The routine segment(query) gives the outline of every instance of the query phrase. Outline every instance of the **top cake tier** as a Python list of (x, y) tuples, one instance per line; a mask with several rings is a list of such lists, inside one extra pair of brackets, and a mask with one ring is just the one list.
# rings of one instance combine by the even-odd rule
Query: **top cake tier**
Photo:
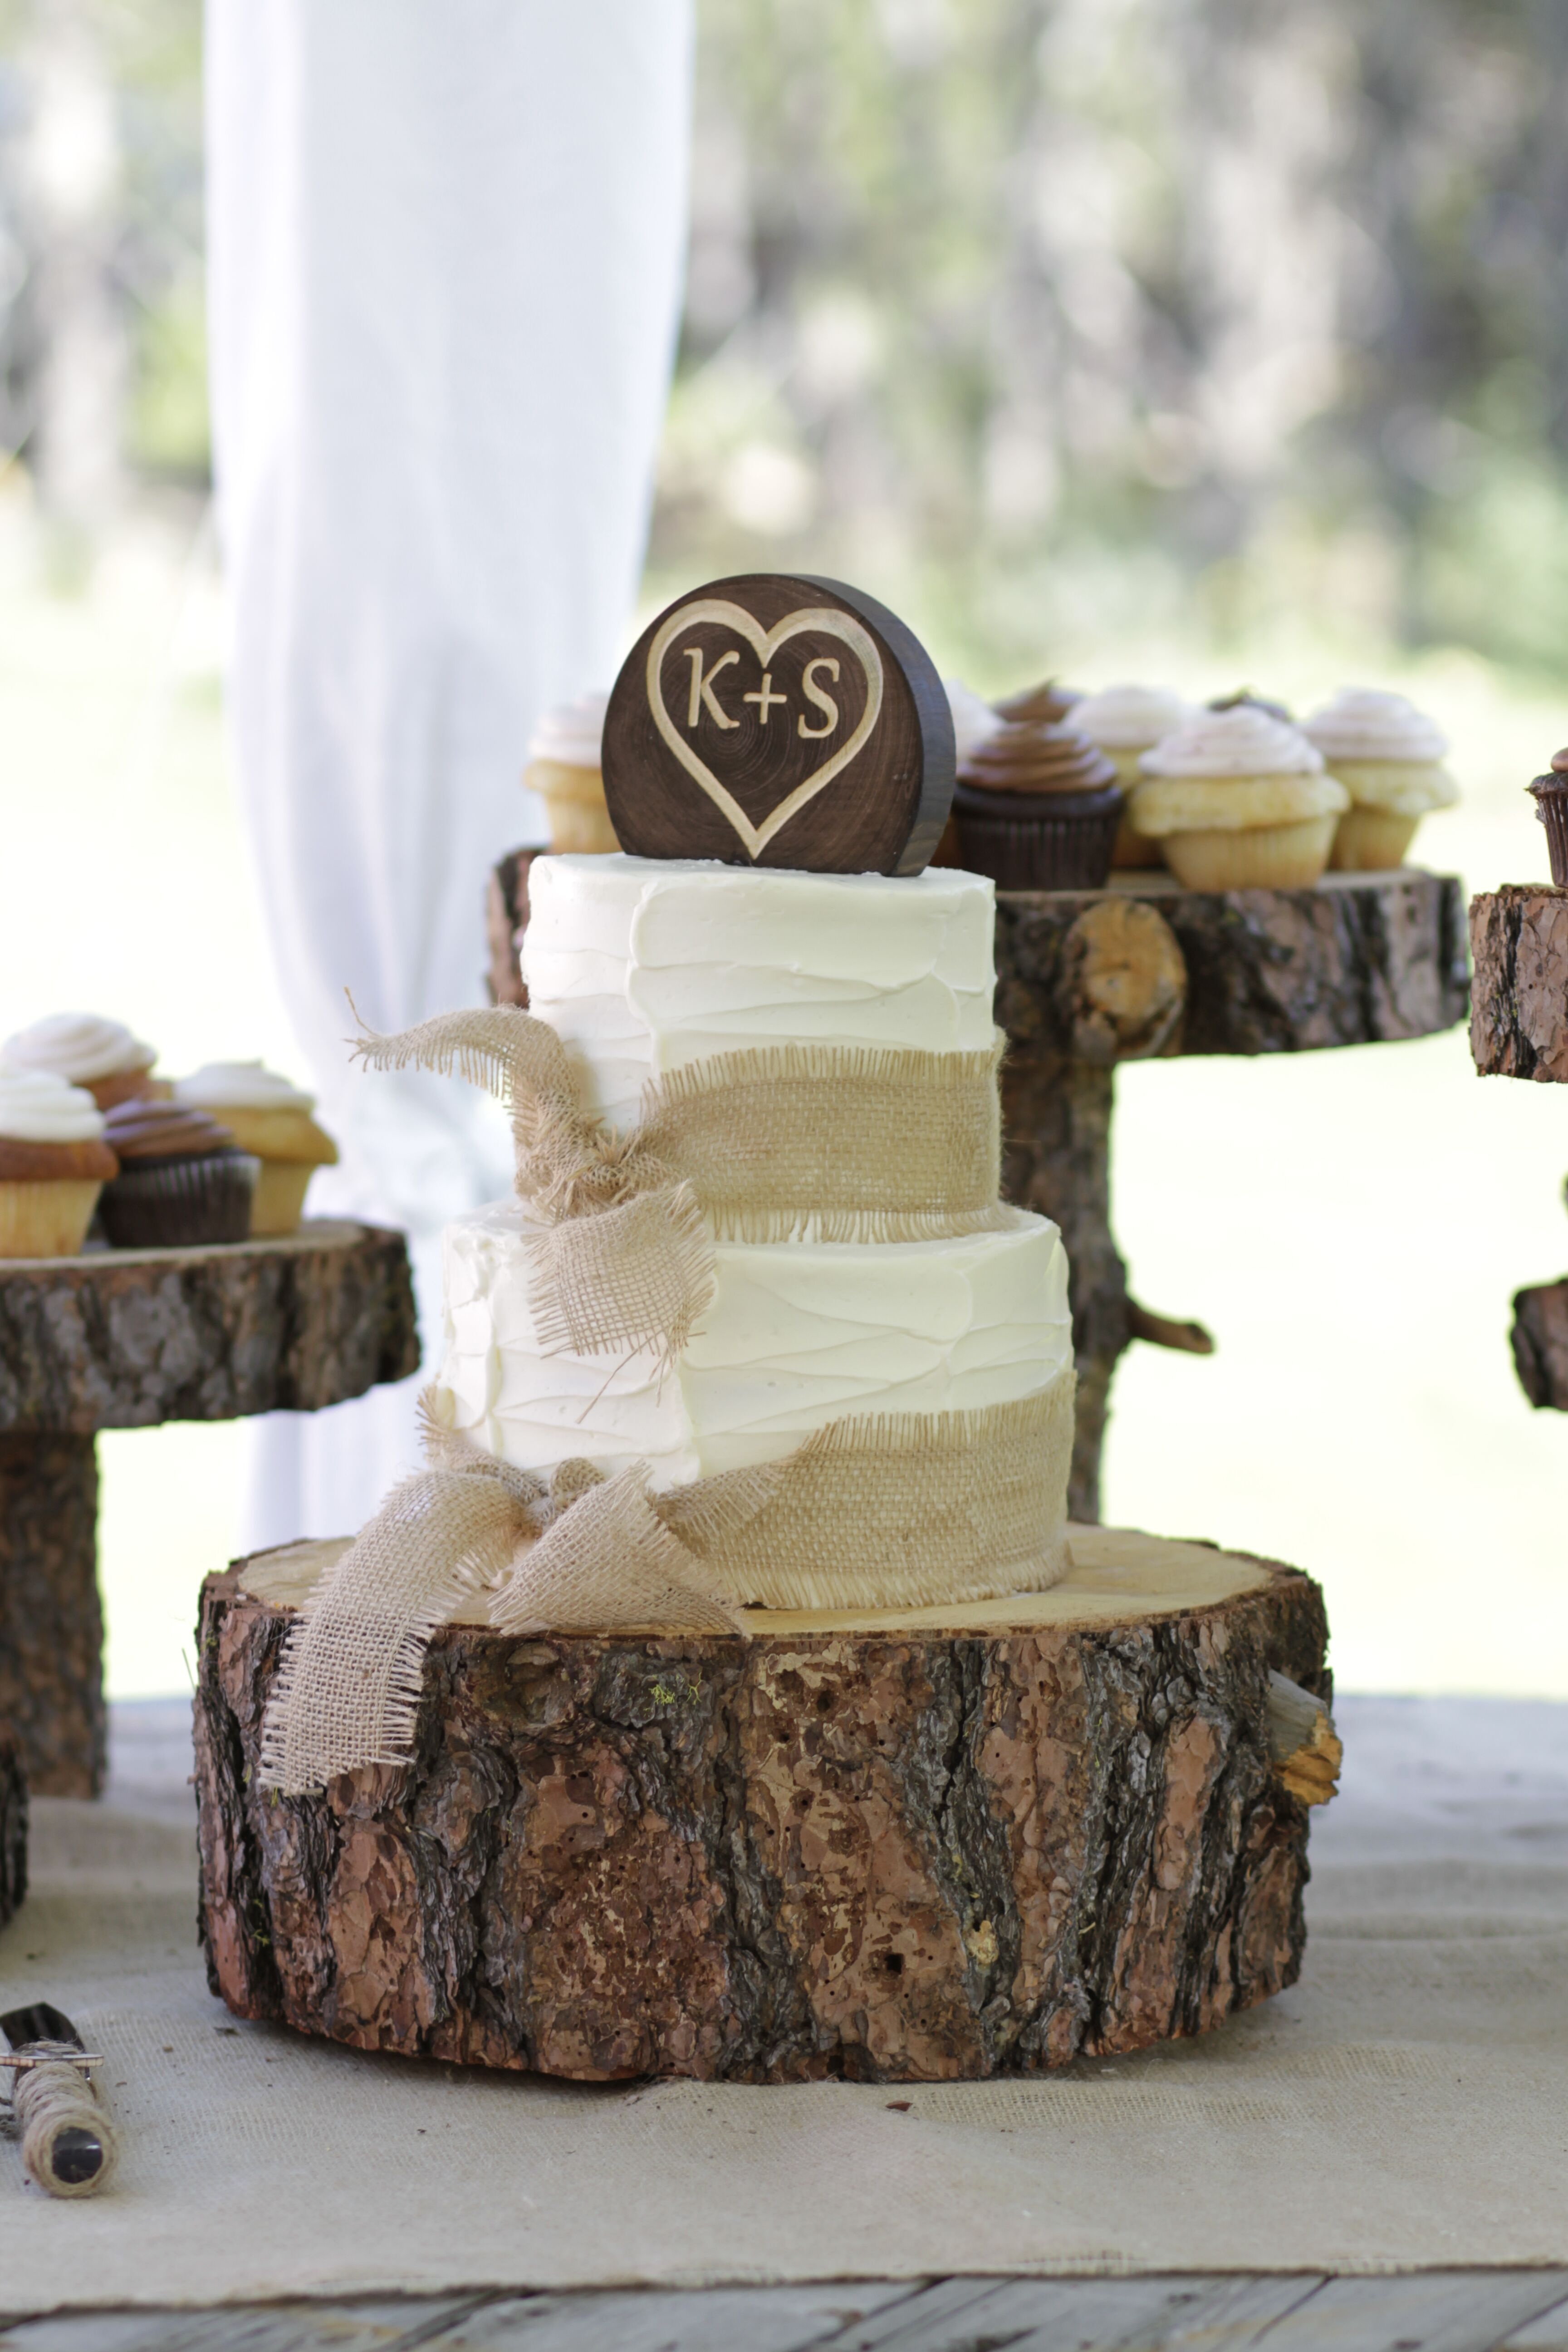
[(643, 859), (619, 855), (541, 857), (530, 870), (530, 919), (521, 951), (531, 1011), (550, 1024), (582, 1060), (586, 1104), (621, 1128), (636, 1122), (645, 1083), (660, 1073), (748, 1047), (804, 1042), (954, 1052), (982, 1050), (993, 1043), (994, 887), (989, 879), (942, 867), (903, 878), (743, 869), (708, 862)]

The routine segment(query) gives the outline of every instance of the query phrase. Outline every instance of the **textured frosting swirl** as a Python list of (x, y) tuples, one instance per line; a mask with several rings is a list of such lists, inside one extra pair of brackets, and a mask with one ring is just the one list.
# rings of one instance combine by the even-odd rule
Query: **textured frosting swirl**
[(1169, 777), (1230, 777), (1314, 773), (1324, 766), (1321, 751), (1295, 727), (1275, 719), (1254, 704), (1242, 703), (1222, 710), (1201, 710), (1141, 758), (1141, 767), (1147, 775)]
[(1031, 723), (1057, 723), (1065, 718), (1081, 698), (1079, 692), (1053, 679), (1047, 680), (997, 701), (993, 707), (998, 716), (1009, 721)]
[(237, 1108), (311, 1110), (316, 1098), (264, 1066), (258, 1059), (226, 1063), (209, 1063), (174, 1084), (176, 1100), (204, 1109)]
[(1226, 695), (1211, 698), (1205, 707), (1214, 711), (1225, 711), (1239, 708), (1253, 708), (1284, 723), (1293, 725), (1297, 723), (1289, 708), (1281, 701), (1258, 694), (1248, 688), (1241, 688)]
[(95, 1141), (104, 1138), (106, 1121), (90, 1095), (51, 1070), (0, 1068), (0, 1138), (40, 1144), (71, 1144)]
[(1004, 723), (995, 710), (963, 681), (952, 678), (943, 681), (954, 728), (956, 759), (960, 764)]
[(607, 692), (595, 691), (547, 711), (538, 724), (528, 748), (529, 760), (551, 761), (563, 765), (596, 769), (600, 766), (603, 731), (608, 699)]
[(86, 1013), (67, 1013), (46, 1017), (8, 1038), (0, 1048), (0, 1063), (16, 1068), (49, 1071), (70, 1082), (89, 1082), (122, 1073), (150, 1069), (156, 1059), (156, 1049), (138, 1039), (121, 1024)]
[(104, 1116), (104, 1137), (121, 1161), (154, 1159), (205, 1157), (233, 1147), (233, 1136), (203, 1111), (182, 1103), (136, 1099), (112, 1107)]
[(1071, 707), (1072, 726), (1105, 750), (1130, 750), (1149, 748), (1174, 730), (1192, 715), (1192, 705), (1171, 689), (1122, 682), (1085, 696)]
[(1442, 760), (1448, 748), (1447, 740), (1436, 725), (1399, 693), (1373, 688), (1342, 688), (1331, 701), (1302, 721), (1302, 730), (1327, 760), (1422, 761)]
[(960, 769), (961, 782), (984, 791), (1039, 794), (1094, 790), (1117, 782), (1115, 768), (1097, 745), (1075, 729), (1050, 723), (1012, 721), (1004, 724), (972, 753)]

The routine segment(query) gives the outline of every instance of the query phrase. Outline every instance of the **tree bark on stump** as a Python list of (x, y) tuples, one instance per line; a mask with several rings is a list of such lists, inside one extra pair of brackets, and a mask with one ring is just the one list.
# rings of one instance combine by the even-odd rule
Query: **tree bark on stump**
[(1568, 889), (1545, 885), (1508, 887), (1472, 899), (1469, 918), (1474, 974), (1470, 1031), (1471, 1052), (1479, 1072), (1548, 1082), (1568, 1083)]
[(324, 1219), (289, 1236), (237, 1246), (92, 1253), (77, 1258), (0, 1263), (0, 1430), (79, 1431), (247, 1416), (274, 1410), (313, 1411), (417, 1370), (419, 1355), (412, 1284), (402, 1234)]
[(107, 1764), (106, 1715), (101, 1688), (102, 1621), (97, 1571), (98, 1470), (92, 1436), (64, 1433), (0, 1433), (0, 1720), (10, 1725), (19, 1739), (33, 1793), (83, 1798), (100, 1794)]
[(1523, 1288), (1514, 1296), (1511, 1345), (1518, 1378), (1531, 1406), (1568, 1412), (1568, 1277), (1554, 1284)]
[(258, 1784), (261, 1723), (293, 1605), (342, 1546), (310, 1545), (258, 1557), (205, 1587), (195, 1727), (203, 1935), (211, 1983), (234, 2011), (362, 2047), (596, 2080), (650, 2073), (748, 2081), (955, 2079), (1027, 2072), (1204, 2031), (1294, 1980), (1302, 1956), (1307, 1820), (1278, 1759), (1280, 1675), (1305, 1720), (1328, 1688), (1321, 1593), (1298, 1572), (1212, 1549), (1097, 1528), (1074, 1530), (1074, 1571), (1053, 1593), (898, 1617), (752, 1612), (752, 1639), (626, 1633), (515, 1641), (472, 1622), (444, 1626), (430, 1645), (412, 1764), (346, 1773), (319, 1796), (280, 1798)]
[(27, 1884), (28, 1789), (19, 1738), (12, 1729), (0, 1723), (0, 1929), (13, 1917), (26, 1896)]

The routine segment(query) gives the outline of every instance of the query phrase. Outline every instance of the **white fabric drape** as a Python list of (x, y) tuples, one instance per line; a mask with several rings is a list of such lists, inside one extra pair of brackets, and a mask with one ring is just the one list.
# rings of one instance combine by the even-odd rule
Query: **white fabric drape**
[[(517, 780), (540, 711), (613, 677), (631, 617), (673, 344), (684, 240), (691, 37), (688, 0), (208, 0), (206, 73), (211, 362), (219, 526), (235, 622), (228, 686), (237, 781), (283, 997), (343, 1166), (317, 1177), (310, 1204), (405, 1226), (415, 1252), (426, 1355), (439, 1337), (437, 1236), (446, 1219), (506, 1189), (508, 1157), (492, 1109), (462, 1087), (419, 1076), (368, 1078), (348, 1065), (346, 987), (366, 1022), (385, 1032), (481, 997), (483, 886), (494, 857), (542, 828)], [(252, 1545), (357, 1528), (412, 1454), (411, 1397), (405, 1388), (311, 1416), (278, 1415), (258, 1427), (244, 1540)]]

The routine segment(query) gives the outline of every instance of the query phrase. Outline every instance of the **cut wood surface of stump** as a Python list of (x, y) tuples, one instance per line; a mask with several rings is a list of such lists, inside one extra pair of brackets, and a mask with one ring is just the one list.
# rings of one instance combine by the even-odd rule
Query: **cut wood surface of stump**
[(234, 2011), (361, 2047), (594, 2080), (648, 2074), (756, 2081), (954, 2079), (1026, 2072), (1207, 2030), (1293, 1981), (1301, 1962), (1308, 1817), (1278, 1752), (1312, 1747), (1327, 1685), (1322, 1596), (1307, 1577), (1262, 1560), (1114, 1530), (1075, 1528), (1070, 1576), (1050, 1593), (909, 1613), (749, 1612), (752, 1639), (651, 1633), (512, 1639), (465, 1619), (437, 1632), (426, 1662), (414, 1761), (342, 1775), (321, 1795), (281, 1798), (258, 1785), (261, 1721), (293, 1609), (342, 1545), (293, 1546), (207, 1580), (195, 1732), (203, 1927), (211, 1983)]
[(26, 1896), (27, 1881), (28, 1794), (20, 1738), (11, 1727), (0, 1720), (0, 1929), (13, 1917)]

